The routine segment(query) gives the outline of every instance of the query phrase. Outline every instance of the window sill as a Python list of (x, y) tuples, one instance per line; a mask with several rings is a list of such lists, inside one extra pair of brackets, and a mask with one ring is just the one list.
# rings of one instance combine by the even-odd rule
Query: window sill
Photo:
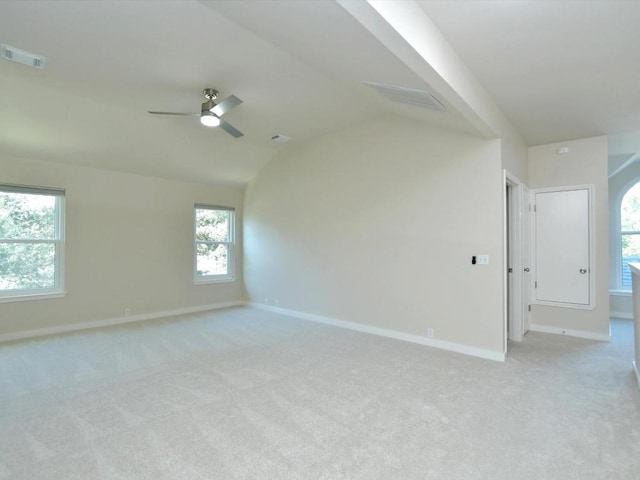
[(65, 291), (60, 291), (56, 292), (47, 293), (31, 294), (23, 294), (7, 296), (0, 296), (0, 303), (18, 302), (25, 301), (29, 301), (59, 298), (65, 297), (68, 293)]
[(632, 295), (632, 291), (630, 290), (614, 289), (610, 289), (609, 293), (610, 295), (621, 296), (630, 296)]
[(229, 283), (237, 281), (235, 276), (233, 277), (210, 278), (202, 279), (195, 279), (194, 281), (194, 285), (201, 285), (221, 283)]

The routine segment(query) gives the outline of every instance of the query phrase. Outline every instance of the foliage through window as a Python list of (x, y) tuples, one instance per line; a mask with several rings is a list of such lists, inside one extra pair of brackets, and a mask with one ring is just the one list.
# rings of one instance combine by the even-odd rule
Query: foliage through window
[(621, 272), (621, 285), (624, 287), (631, 287), (631, 273), (627, 264), (640, 262), (640, 182), (629, 189), (622, 199), (620, 211), (621, 254), (622, 265)]
[(234, 210), (229, 208), (201, 205), (195, 205), (195, 281), (225, 280), (234, 278)]
[(0, 298), (53, 293), (59, 293), (63, 291), (62, 270), (63, 246), (63, 207), (64, 191), (60, 190), (6, 185), (0, 185)]

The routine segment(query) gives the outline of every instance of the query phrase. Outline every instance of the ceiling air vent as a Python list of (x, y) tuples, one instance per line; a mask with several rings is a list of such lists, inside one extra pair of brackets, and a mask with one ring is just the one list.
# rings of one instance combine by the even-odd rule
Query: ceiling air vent
[(38, 69), (44, 69), (45, 57), (29, 52), (17, 48), (6, 44), (0, 44), (0, 54), (1, 58), (19, 63), (31, 67)]
[(272, 140), (279, 143), (285, 143), (291, 140), (291, 137), (288, 136), (283, 134), (275, 134), (271, 137), (271, 141)]
[(384, 97), (394, 102), (435, 110), (442, 112), (446, 112), (446, 107), (441, 103), (432, 95), (428, 92), (421, 90), (395, 86), (366, 81), (361, 82), (371, 87)]

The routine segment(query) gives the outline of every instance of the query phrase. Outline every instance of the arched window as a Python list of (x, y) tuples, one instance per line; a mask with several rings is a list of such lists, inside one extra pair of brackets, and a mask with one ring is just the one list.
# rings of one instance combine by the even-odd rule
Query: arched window
[(640, 181), (628, 189), (622, 198), (620, 206), (620, 217), (621, 253), (620, 257), (622, 261), (620, 272), (621, 272), (620, 285), (624, 288), (631, 288), (631, 274), (627, 263), (640, 262)]

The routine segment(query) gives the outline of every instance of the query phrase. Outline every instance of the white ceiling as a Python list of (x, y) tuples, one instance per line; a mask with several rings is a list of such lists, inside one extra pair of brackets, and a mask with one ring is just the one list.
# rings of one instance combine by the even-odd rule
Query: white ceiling
[(640, 2), (612, 0), (600, 1), (579, 0), (455, 1), (421, 1), (421, 6), (481, 83), (521, 133), (529, 145), (535, 145), (629, 130), (640, 130), (640, 29)]
[[(332, 0), (176, 1), (51, 1), (3, 0), (0, 18), (0, 42), (46, 56), (46, 68), (40, 71), (0, 59), (0, 154), (55, 161), (198, 182), (245, 184), (281, 149), (291, 148), (317, 136), (384, 115), (397, 115), (473, 132), (462, 116), (413, 70), (391, 53), (340, 4)], [(640, 1), (419, 1), (420, 5), (530, 145), (605, 134), (625, 139), (623, 150), (634, 149), (640, 128), (640, 58), (639, 41)], [(218, 129), (202, 128), (197, 118), (150, 116), (148, 110), (198, 113), (204, 87), (218, 88), (222, 98), (233, 93), (245, 102), (224, 117), (246, 135), (237, 140)], [(446, 114), (393, 103), (381, 98), (361, 82), (365, 80), (432, 91), (450, 109)], [(269, 139), (276, 132), (294, 137), (289, 144), (276, 144)]]

